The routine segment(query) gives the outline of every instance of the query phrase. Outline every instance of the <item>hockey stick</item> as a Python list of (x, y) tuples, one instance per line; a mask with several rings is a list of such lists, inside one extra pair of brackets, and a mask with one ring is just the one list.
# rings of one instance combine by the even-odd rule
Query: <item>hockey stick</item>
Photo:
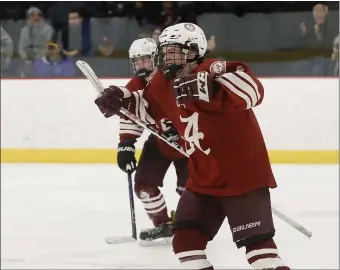
[[(177, 143), (178, 142), (170, 141), (168, 137), (163, 134), (159, 132), (150, 124), (146, 123), (124, 108), (120, 108), (120, 113), (121, 113), (137, 124), (146, 129), (169, 145), (174, 148), (185, 156), (189, 157), (187, 153), (183, 150), (182, 146)], [(91, 83), (94, 87), (96, 89), (97, 93), (101, 95), (104, 88), (99, 79), (96, 75), (92, 69), (86, 62), (78, 60), (76, 64), (85, 76)]]
[[(119, 111), (126, 116), (131, 120), (138, 124), (152, 133), (152, 134), (166, 142), (167, 144), (176, 149), (184, 155), (188, 157), (187, 153), (183, 150), (181, 146), (175, 142), (169, 141), (165, 135), (160, 133), (154, 128), (137, 117), (133, 114), (123, 108)], [(77, 61), (77, 65), (78, 67), (91, 83), (99, 94), (101, 94), (104, 88), (99, 79), (96, 75), (92, 69), (86, 62), (82, 61)], [(288, 217), (278, 210), (272, 206), (272, 211), (274, 215), (275, 215), (303, 234), (309, 238), (312, 236), (311, 232), (296, 222)]]
[(129, 195), (130, 209), (131, 219), (132, 233), (132, 237), (130, 236), (110, 236), (105, 238), (105, 241), (109, 244), (117, 244), (122, 243), (133, 242), (137, 241), (137, 236), (136, 221), (135, 217), (136, 217), (135, 213), (134, 200), (134, 195), (132, 185), (132, 173), (127, 173), (128, 177)]
[(136, 219), (134, 201), (134, 195), (132, 181), (132, 174), (130, 173), (128, 173), (128, 181), (129, 191), (130, 207), (131, 215), (132, 233), (132, 237), (137, 240), (137, 234), (136, 223)]
[(307, 237), (309, 238), (312, 236), (312, 232), (311, 232), (293, 220), (288, 217), (278, 210), (276, 208), (272, 207), (272, 210), (273, 214), (280, 218), (287, 223), (297, 230), (303, 234)]

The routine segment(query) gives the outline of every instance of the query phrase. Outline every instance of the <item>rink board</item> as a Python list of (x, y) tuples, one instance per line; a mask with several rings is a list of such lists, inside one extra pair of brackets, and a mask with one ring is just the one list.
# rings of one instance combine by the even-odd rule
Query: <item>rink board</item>
[[(117, 161), (117, 149), (1, 149), (1, 162), (4, 163), (104, 163), (111, 163), (115, 164)], [(305, 151), (293, 150), (289, 151), (281, 150), (271, 150), (269, 153), (270, 159), (273, 164), (339, 164), (339, 155), (338, 151), (324, 150), (313, 150)], [(137, 149), (136, 154), (138, 159), (142, 149)]]
[[(28, 79), (23, 80), (1, 79), (1, 163), (8, 163), (98, 163), (116, 163), (116, 149), (119, 142), (119, 121), (117, 117), (107, 119), (103, 117), (93, 102), (97, 94), (89, 82), (85, 79), (75, 79), (55, 80), (51, 79), (39, 80)], [(253, 108), (259, 122), (272, 164), (338, 164), (339, 134), (339, 80), (335, 78), (259, 78), (265, 87), (265, 94), (262, 105)], [(124, 85), (128, 82), (129, 78), (102, 79), (103, 85)], [(137, 141), (136, 146), (138, 157), (149, 132), (144, 132), (143, 136)]]

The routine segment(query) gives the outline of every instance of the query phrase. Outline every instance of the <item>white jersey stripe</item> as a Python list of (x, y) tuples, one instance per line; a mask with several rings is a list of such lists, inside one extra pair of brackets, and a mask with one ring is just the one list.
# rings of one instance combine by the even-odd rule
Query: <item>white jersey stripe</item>
[(261, 96), (258, 90), (258, 86), (254, 80), (246, 73), (244, 72), (238, 71), (235, 73), (245, 79), (248, 83), (252, 85), (256, 92), (258, 100), (262, 97)]
[(144, 129), (145, 128), (138, 126), (140, 125), (132, 124), (120, 124), (120, 128), (121, 130), (125, 129), (129, 129), (133, 130), (140, 131), (142, 132)]
[(232, 73), (225, 73), (222, 77), (226, 79), (230, 82), (234, 84), (236, 86), (241, 90), (243, 91), (250, 97), (251, 101), (251, 105), (252, 107), (255, 106), (258, 100), (258, 98), (255, 89), (248, 83), (244, 81), (234, 74)]
[(222, 77), (215, 79), (218, 83), (219, 82), (225, 86), (232, 92), (236, 95), (243, 99), (246, 103), (246, 109), (250, 109), (251, 107), (251, 101), (249, 97), (244, 93), (233, 86), (229, 81)]
[(130, 134), (138, 136), (141, 136), (142, 134), (142, 132), (131, 130), (121, 130), (120, 129), (119, 134)]

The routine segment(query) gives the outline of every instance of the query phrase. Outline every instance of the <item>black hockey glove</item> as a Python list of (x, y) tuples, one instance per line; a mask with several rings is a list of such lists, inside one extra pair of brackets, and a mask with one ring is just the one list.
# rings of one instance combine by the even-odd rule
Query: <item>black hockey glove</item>
[(134, 143), (137, 141), (134, 139), (126, 139), (118, 144), (118, 149), (117, 160), (119, 168), (123, 171), (127, 173), (132, 173), (136, 170), (137, 164), (136, 166), (137, 162), (135, 156), (135, 148)]
[(177, 142), (179, 139), (179, 135), (177, 131), (173, 126), (172, 124), (171, 126), (168, 130), (163, 133), (168, 139), (168, 141), (173, 142)]

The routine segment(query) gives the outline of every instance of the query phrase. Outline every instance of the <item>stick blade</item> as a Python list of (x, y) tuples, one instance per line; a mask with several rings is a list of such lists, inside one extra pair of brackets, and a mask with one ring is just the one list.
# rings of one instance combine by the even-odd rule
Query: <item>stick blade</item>
[(136, 242), (137, 240), (131, 236), (109, 236), (105, 238), (106, 243), (111, 244), (116, 244), (127, 243)]
[(150, 241), (144, 240), (140, 240), (138, 243), (140, 246), (145, 247), (165, 246), (171, 246), (172, 244), (172, 237), (166, 237), (168, 238), (163, 238), (155, 240)]

